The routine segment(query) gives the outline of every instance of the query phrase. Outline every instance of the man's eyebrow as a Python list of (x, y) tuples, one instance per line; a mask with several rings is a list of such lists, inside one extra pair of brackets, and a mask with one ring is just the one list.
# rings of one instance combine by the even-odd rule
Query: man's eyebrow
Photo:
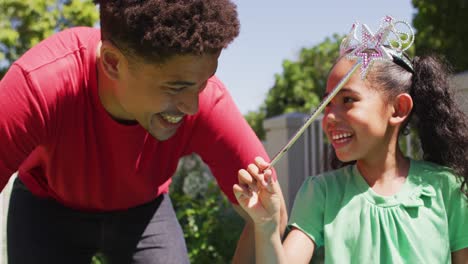
[[(353, 90), (348, 88), (343, 88), (337, 93), (340, 94), (338, 93), (348, 92), (357, 93)], [(325, 98), (330, 94), (327, 92), (325, 92), (323, 96), (323, 98)]]
[(167, 82), (164, 84), (171, 86), (192, 86), (196, 84), (197, 83), (186, 81), (169, 81), (171, 82)]
[[(165, 83), (165, 85), (174, 86), (192, 86), (197, 84), (195, 82), (185, 81), (180, 80), (178, 81), (169, 81)], [(213, 75), (210, 75), (210, 78), (214, 76), (216, 72), (216, 71), (211, 74)]]
[[(188, 81), (168, 81), (170, 82), (165, 82), (166, 85), (173, 86), (189, 86), (196, 85), (196, 83)], [(215, 71), (211, 74), (209, 78), (213, 77), (216, 73), (216, 68)]]

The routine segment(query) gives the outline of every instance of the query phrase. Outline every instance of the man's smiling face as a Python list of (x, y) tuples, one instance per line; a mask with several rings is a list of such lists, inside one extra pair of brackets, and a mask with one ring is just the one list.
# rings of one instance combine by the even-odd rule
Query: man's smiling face
[(161, 64), (134, 63), (131, 67), (127, 67), (121, 73), (115, 93), (116, 99), (120, 107), (130, 119), (136, 120), (141, 125), (154, 137), (159, 140), (166, 140), (173, 136), (182, 123), (186, 115), (192, 115), (198, 112), (199, 93), (206, 87), (207, 81), (216, 71), (220, 53), (210, 54), (197, 55), (178, 55), (170, 58)]

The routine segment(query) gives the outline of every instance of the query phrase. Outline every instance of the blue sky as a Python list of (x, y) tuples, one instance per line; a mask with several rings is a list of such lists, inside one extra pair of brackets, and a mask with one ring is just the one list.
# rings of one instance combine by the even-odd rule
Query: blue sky
[(286, 59), (295, 60), (302, 47), (311, 47), (321, 42), (334, 33), (347, 34), (354, 20), (366, 24), (375, 32), (383, 16), (388, 15), (400, 20), (404, 20), (410, 23), (415, 12), (410, 0), (356, 0), (352, 1), (338, 0), (232, 0), (237, 4), (241, 28), (240, 36), (221, 54), (217, 75), (228, 88), (240, 110), (244, 115), (249, 111), (256, 111), (264, 100), (268, 91), (274, 85), (274, 75), (282, 73), (282, 62)]

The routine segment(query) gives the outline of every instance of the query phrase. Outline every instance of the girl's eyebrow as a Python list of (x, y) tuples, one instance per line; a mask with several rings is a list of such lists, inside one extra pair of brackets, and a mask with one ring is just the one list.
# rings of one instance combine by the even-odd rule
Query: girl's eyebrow
[[(347, 88), (343, 87), (338, 93), (339, 94), (345, 92), (357, 93), (357, 92), (349, 88)], [(327, 92), (325, 92), (323, 96), (323, 98), (325, 98), (330, 94)]]

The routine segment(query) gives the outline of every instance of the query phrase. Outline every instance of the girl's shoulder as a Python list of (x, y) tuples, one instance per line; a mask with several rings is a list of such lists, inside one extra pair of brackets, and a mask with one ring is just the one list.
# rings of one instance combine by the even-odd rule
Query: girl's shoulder
[(414, 180), (421, 183), (434, 184), (438, 185), (442, 184), (451, 186), (456, 185), (460, 186), (459, 177), (457, 177), (451, 168), (434, 163), (428, 161), (418, 160), (411, 160), (410, 175)]
[(354, 165), (348, 165), (337, 169), (328, 171), (312, 176), (308, 177), (302, 185), (309, 186), (315, 186), (315, 188), (328, 189), (341, 189), (347, 185), (352, 179), (354, 169)]
[(311, 177), (313, 180), (318, 181), (332, 181), (341, 180), (347, 176), (352, 176), (355, 165), (351, 164), (352, 165), (347, 165), (337, 169), (326, 171)]
[(461, 178), (456, 175), (451, 168), (427, 161), (416, 160), (412, 160), (410, 170), (410, 180), (413, 185), (428, 189), (433, 189), (435, 195), (446, 201), (453, 199), (459, 200), (463, 200), (465, 199), (460, 189), (462, 183)]

